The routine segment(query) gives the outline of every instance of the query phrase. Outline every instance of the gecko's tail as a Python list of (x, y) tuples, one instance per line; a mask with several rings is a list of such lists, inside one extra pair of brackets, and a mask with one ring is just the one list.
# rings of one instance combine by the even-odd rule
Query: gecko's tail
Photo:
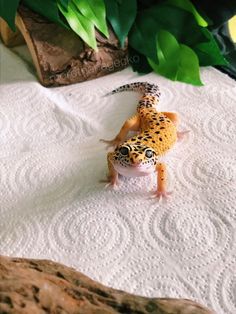
[(142, 97), (139, 102), (138, 109), (138, 110), (142, 108), (148, 108), (156, 106), (156, 105), (159, 101), (160, 95), (160, 91), (158, 85), (154, 84), (151, 84), (147, 82), (136, 82), (134, 83), (126, 84), (115, 89), (107, 95), (109, 95), (124, 91), (136, 91), (142, 94)]
[(160, 96), (160, 93), (158, 85), (155, 84), (151, 84), (147, 82), (133, 82), (135, 83), (131, 83), (123, 85), (113, 90), (110, 94), (113, 94), (124, 91), (136, 91), (141, 93), (142, 94), (151, 94), (154, 96)]

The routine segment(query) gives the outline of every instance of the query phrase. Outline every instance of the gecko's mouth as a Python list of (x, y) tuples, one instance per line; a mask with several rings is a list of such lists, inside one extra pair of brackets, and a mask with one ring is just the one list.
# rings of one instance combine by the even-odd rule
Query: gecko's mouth
[(138, 169), (143, 167), (143, 164), (139, 163), (141, 164), (131, 164), (130, 166), (134, 168)]
[(117, 164), (115, 163), (113, 164), (115, 169), (119, 174), (129, 177), (145, 176), (155, 172), (155, 166), (148, 165), (142, 164), (144, 163), (134, 165), (132, 164), (125, 164), (127, 165)]

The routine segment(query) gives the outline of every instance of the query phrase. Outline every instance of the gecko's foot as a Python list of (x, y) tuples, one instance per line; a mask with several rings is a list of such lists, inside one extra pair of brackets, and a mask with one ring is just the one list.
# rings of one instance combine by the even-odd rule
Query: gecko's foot
[(177, 137), (178, 141), (181, 141), (190, 131), (191, 130), (186, 130), (184, 131), (177, 131)]
[(99, 181), (101, 183), (106, 183), (105, 188), (105, 189), (109, 188), (113, 188), (113, 189), (117, 190), (119, 185), (119, 182), (118, 178), (110, 177), (112, 176), (107, 176), (107, 178)]
[(163, 198), (163, 200), (167, 200), (172, 194), (174, 192), (170, 191), (171, 192), (163, 191), (155, 191), (151, 198), (155, 198), (159, 200), (157, 201), (161, 201)]
[(111, 147), (114, 148), (118, 146), (120, 143), (121, 145), (121, 141), (116, 139), (110, 140), (100, 139), (100, 141), (106, 144), (106, 147), (107, 149)]

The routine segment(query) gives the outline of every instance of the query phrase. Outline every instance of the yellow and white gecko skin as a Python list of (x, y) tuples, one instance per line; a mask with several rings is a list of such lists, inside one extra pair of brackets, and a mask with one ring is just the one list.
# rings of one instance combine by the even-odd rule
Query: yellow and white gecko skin
[[(108, 181), (110, 185), (115, 186), (118, 182), (118, 174), (126, 176), (145, 176), (157, 171), (157, 190), (155, 194), (158, 198), (163, 197), (167, 197), (170, 193), (166, 191), (166, 168), (164, 164), (159, 162), (159, 158), (165, 154), (175, 143), (177, 139), (178, 133), (176, 128), (178, 119), (177, 114), (168, 112), (158, 112), (155, 106), (159, 103), (160, 92), (158, 86), (147, 82), (139, 82), (124, 85), (112, 91), (111, 94), (128, 90), (141, 92), (142, 96), (137, 107), (137, 114), (132, 117), (125, 122), (117, 136), (112, 141), (102, 140), (104, 142), (116, 147), (115, 150), (107, 154), (109, 172)], [(130, 131), (139, 131), (138, 135), (126, 140), (127, 133)]]

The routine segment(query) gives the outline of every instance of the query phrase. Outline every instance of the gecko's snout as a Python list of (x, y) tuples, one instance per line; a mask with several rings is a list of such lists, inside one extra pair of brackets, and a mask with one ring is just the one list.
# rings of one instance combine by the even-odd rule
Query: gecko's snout
[(141, 165), (142, 161), (143, 161), (138, 154), (133, 155), (135, 154), (133, 154), (130, 158), (130, 159), (132, 166), (137, 166)]

